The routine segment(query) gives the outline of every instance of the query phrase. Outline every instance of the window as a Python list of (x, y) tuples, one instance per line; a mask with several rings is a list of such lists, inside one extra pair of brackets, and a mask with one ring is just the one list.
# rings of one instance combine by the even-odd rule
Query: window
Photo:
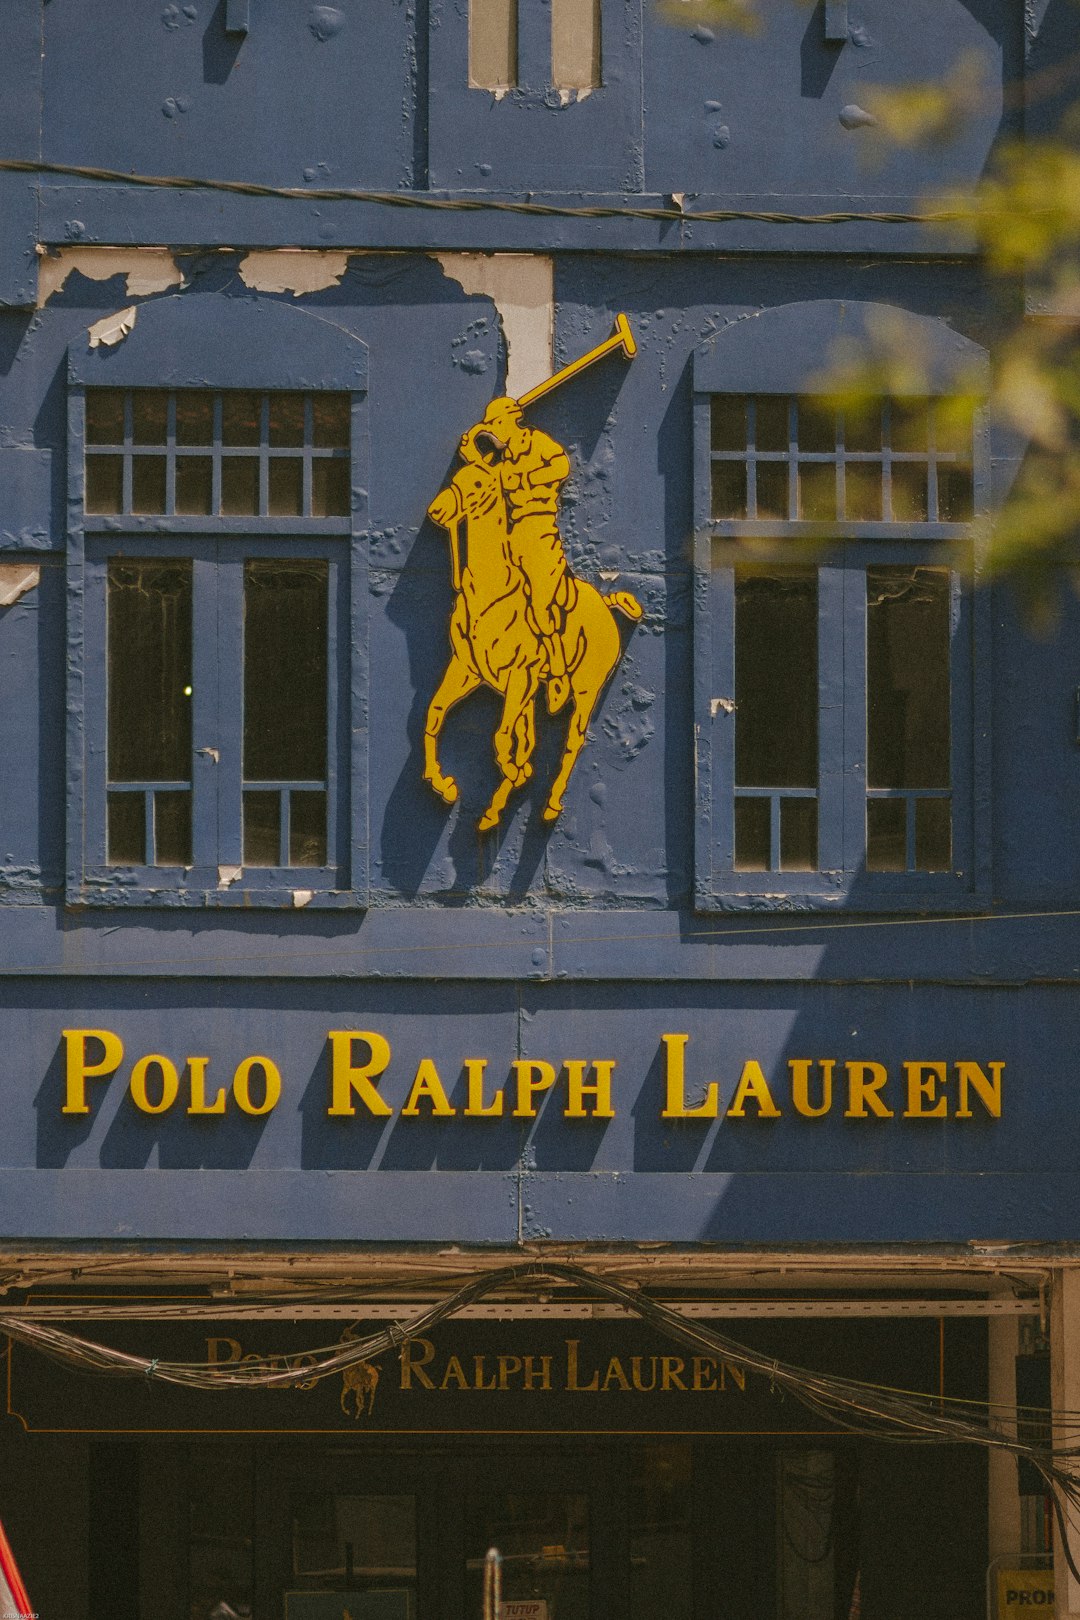
[[(970, 904), (986, 883), (985, 839), (974, 782), (986, 771), (978, 663), (983, 607), (966, 585), (978, 561), (975, 519), (984, 499), (985, 477), (973, 370), (953, 369), (955, 390), (881, 399), (848, 411), (816, 392), (828, 351), (814, 335), (815, 320), (844, 306), (788, 306), (773, 334), (765, 316), (753, 338), (783, 345), (768, 352), (717, 340), (699, 355), (697, 368), (698, 568), (703, 578), (695, 630), (700, 797), (696, 864), (698, 905), (852, 902), (898, 909)], [(790, 311), (802, 311), (811, 333), (803, 373)], [(919, 322), (920, 354), (937, 331), (937, 322)]]
[[(72, 763), (73, 833), (68, 895), (86, 903), (356, 903), (364, 868), (362, 839), (363, 735), (350, 725), (349, 701), (363, 654), (357, 574), (364, 569), (351, 509), (362, 398), (362, 369), (319, 379), (338, 386), (283, 386), (265, 369), (257, 387), (143, 386), (144, 374), (163, 363), (152, 334), (124, 358), (131, 379), (117, 377), (114, 355), (107, 385), (96, 384), (94, 353), (71, 357), (71, 494), (76, 516), (70, 546), (78, 638), (73, 640), (78, 748)], [(310, 319), (274, 306), (256, 313), (260, 353), (310, 352)], [(160, 303), (140, 313), (142, 328), (170, 324)], [(226, 300), (222, 315), (251, 321), (253, 311)]]
[(538, 42), (536, 72), (519, 74), (519, 27), (528, 46), (532, 45), (530, 17), (544, 14), (531, 0), (469, 0), (469, 86), (499, 91), (525, 84), (548, 85), (558, 89), (577, 90), (593, 89), (600, 84), (600, 0), (550, 0), (549, 38)]

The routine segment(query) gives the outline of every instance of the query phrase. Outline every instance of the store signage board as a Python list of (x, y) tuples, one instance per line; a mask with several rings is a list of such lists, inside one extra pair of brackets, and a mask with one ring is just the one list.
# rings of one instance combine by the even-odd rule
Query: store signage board
[(1054, 1577), (1052, 1569), (1000, 1568), (996, 1572), (997, 1596), (997, 1620), (1011, 1620), (1022, 1615), (1028, 1620), (1037, 1613), (1050, 1617), (1054, 1615)]
[[(194, 1390), (143, 1377), (92, 1381), (21, 1344), (9, 1349), (7, 1414), (29, 1432), (147, 1433), (302, 1432), (344, 1436), (561, 1432), (608, 1434), (823, 1433), (829, 1426), (763, 1378), (718, 1355), (696, 1355), (640, 1323), (602, 1324), (546, 1321), (480, 1322), (451, 1320), (372, 1362), (362, 1361), (319, 1381), (304, 1376), (292, 1388)], [(910, 1387), (937, 1389), (940, 1372), (939, 1324), (934, 1321), (892, 1321), (886, 1336), (875, 1323), (828, 1322), (740, 1323), (735, 1338), (758, 1346), (765, 1354), (890, 1384), (914, 1380)], [(144, 1357), (209, 1363), (225, 1372), (261, 1356), (305, 1374), (313, 1348), (347, 1342), (352, 1330), (328, 1322), (182, 1322), (94, 1324), (94, 1337)], [(949, 1323), (958, 1377), (964, 1367), (962, 1338), (980, 1330), (969, 1323)]]

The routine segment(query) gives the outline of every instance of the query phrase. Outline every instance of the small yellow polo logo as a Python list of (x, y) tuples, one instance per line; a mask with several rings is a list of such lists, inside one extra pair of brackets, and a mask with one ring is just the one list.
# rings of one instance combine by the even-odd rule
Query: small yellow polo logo
[(482, 831), (496, 827), (512, 791), (530, 780), (536, 739), (535, 700), (542, 685), (552, 715), (573, 699), (562, 760), (542, 812), (545, 821), (555, 821), (598, 698), (621, 654), (621, 640), (612, 609), (635, 621), (643, 609), (633, 595), (623, 590), (605, 597), (569, 569), (558, 527), (558, 499), (571, 467), (566, 452), (554, 439), (524, 422), (523, 408), (616, 348), (632, 359), (637, 347), (624, 314), (619, 316), (612, 337), (517, 400), (498, 397), (459, 443), (462, 465), (428, 508), (430, 519), (449, 533), (455, 602), (450, 625), (451, 660), (426, 714), (424, 777), (448, 805), (457, 801), (458, 784), (439, 767), (438, 741), (448, 711), (484, 684), (503, 695), (503, 711), (492, 742), (501, 778), (478, 824)]

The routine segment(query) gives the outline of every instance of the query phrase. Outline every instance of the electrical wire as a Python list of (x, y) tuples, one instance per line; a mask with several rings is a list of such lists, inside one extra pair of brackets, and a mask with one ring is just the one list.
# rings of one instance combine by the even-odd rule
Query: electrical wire
[(739, 221), (789, 225), (824, 225), (865, 222), (900, 224), (932, 224), (958, 222), (971, 215), (957, 209), (934, 209), (910, 212), (840, 211), (806, 214), (759, 210), (716, 209), (693, 212), (674, 204), (666, 208), (620, 204), (573, 205), (487, 197), (437, 196), (429, 193), (372, 191), (356, 188), (326, 187), (280, 187), (253, 182), (202, 177), (162, 176), (82, 165), (53, 163), (35, 159), (0, 158), (0, 171), (48, 175), (156, 189), (202, 190), (259, 198), (366, 203), (392, 208), (450, 212), (499, 213), (549, 218), (616, 219), (628, 218), (669, 223), (676, 221), (719, 223)]
[[(146, 1357), (94, 1342), (44, 1323), (0, 1315), (0, 1331), (14, 1340), (82, 1370), (197, 1389), (279, 1389), (319, 1380), (378, 1357), (429, 1331), (481, 1297), (507, 1289), (536, 1291), (552, 1281), (621, 1305), (662, 1334), (689, 1349), (766, 1380), (771, 1388), (798, 1401), (808, 1411), (849, 1434), (876, 1441), (912, 1444), (961, 1444), (1003, 1450), (1030, 1463), (1044, 1480), (1054, 1505), (1066, 1561), (1077, 1580), (1080, 1574), (1068, 1546), (1068, 1512), (1080, 1515), (1080, 1444), (1039, 1443), (991, 1423), (988, 1403), (897, 1389), (795, 1366), (741, 1343), (616, 1280), (564, 1263), (532, 1261), (469, 1277), (460, 1287), (406, 1322), (394, 1322), (377, 1332), (303, 1353), (283, 1368), (279, 1358), (253, 1357), (238, 1364), (172, 1361), (164, 1357)], [(1054, 1413), (1059, 1436), (1080, 1436), (1080, 1413)], [(1013, 1417), (1046, 1418), (1037, 1408), (1008, 1408)]]

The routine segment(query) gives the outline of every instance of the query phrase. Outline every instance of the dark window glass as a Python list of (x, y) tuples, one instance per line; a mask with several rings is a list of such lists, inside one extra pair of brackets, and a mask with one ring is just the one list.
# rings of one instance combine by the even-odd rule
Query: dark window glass
[(736, 798), (734, 810), (735, 869), (741, 871), (767, 871), (770, 867), (771, 841), (771, 807), (768, 798)]
[(222, 444), (228, 446), (257, 446), (261, 440), (261, 396), (257, 393), (242, 391), (229, 391), (222, 396)]
[(154, 823), (155, 863), (159, 865), (186, 866), (191, 864), (191, 797), (188, 791), (164, 790), (154, 793)]
[(943, 522), (970, 522), (973, 516), (973, 478), (971, 466), (939, 462), (937, 466), (938, 501), (938, 519)]
[(780, 864), (783, 871), (814, 871), (818, 865), (817, 840), (817, 816), (818, 808), (816, 798), (782, 798), (780, 804)]
[(275, 447), (302, 447), (304, 443), (304, 429), (305, 399), (302, 393), (279, 393), (269, 395), (269, 444)]
[(848, 452), (877, 453), (882, 447), (881, 405), (879, 401), (868, 401), (858, 407), (849, 407), (844, 414), (845, 447)]
[(312, 517), (348, 516), (350, 511), (350, 494), (349, 461), (343, 458), (328, 459), (320, 458), (312, 461)]
[(176, 444), (187, 446), (210, 446), (213, 442), (213, 394), (199, 390), (179, 390), (176, 395)]
[(190, 1620), (214, 1620), (228, 1614), (251, 1615), (254, 1600), (253, 1549), (255, 1526), (253, 1449), (235, 1438), (226, 1445), (192, 1445), (189, 1450), (190, 1494), (189, 1498), (188, 1599)]
[(924, 398), (905, 398), (891, 400), (891, 445), (894, 451), (914, 453), (925, 453), (928, 447), (928, 428), (929, 402)]
[(303, 460), (298, 457), (271, 457), (269, 464), (269, 515), (292, 516), (301, 515), (303, 510)]
[(117, 514), (122, 511), (123, 499), (123, 458), (119, 455), (92, 454), (86, 457), (86, 481), (85, 502), (87, 514)]
[(322, 448), (348, 448), (350, 443), (351, 411), (350, 395), (342, 394), (314, 395), (313, 404), (313, 445)]
[(882, 499), (882, 466), (880, 462), (856, 462), (848, 461), (845, 466), (845, 516), (850, 521), (881, 521), (883, 516)]
[(538, 1598), (546, 1604), (548, 1614), (560, 1620), (588, 1620), (590, 1613), (590, 1529), (589, 1498), (583, 1494), (528, 1489), (513, 1493), (490, 1491), (470, 1500), (467, 1522), (467, 1602), (466, 1615), (481, 1614), (483, 1561), (488, 1548), (495, 1546), (503, 1553), (502, 1594), (504, 1603)]
[(745, 397), (733, 395), (713, 395), (712, 400), (711, 431), (711, 446), (713, 451), (745, 452), (748, 441), (746, 403)]
[[(291, 1539), (292, 1567), (291, 1587), (324, 1594), (299, 1611), (306, 1615), (351, 1613), (359, 1620), (392, 1620), (416, 1614), (417, 1543), (415, 1498), (410, 1495), (347, 1495), (315, 1490), (293, 1499)], [(336, 1605), (327, 1601), (327, 1593), (345, 1594)]]
[(951, 802), (944, 798), (924, 798), (915, 800), (915, 862), (917, 869), (925, 871), (948, 871), (952, 863), (951, 838)]
[(132, 512), (138, 514), (164, 514), (166, 501), (166, 457), (153, 455), (141, 455), (133, 459), (132, 470)]
[(108, 672), (108, 776), (110, 781), (188, 781), (191, 772), (192, 570), (190, 562), (111, 559), (108, 566), (107, 668)]
[(926, 522), (928, 515), (927, 463), (917, 462), (898, 462), (894, 460), (891, 469), (892, 493), (892, 520), (896, 522)]
[(327, 754), (327, 603), (328, 571), (326, 563), (274, 561), (246, 561), (244, 579), (244, 684), (243, 769), (245, 781), (321, 780), (325, 777)]
[(212, 511), (212, 475), (213, 463), (211, 457), (193, 456), (176, 458), (175, 509), (178, 515), (209, 515)]
[(756, 478), (757, 500), (756, 514), (758, 518), (775, 518), (786, 521), (789, 515), (789, 467), (787, 462), (764, 462), (759, 460), (756, 464)]
[(259, 460), (252, 457), (228, 457), (221, 460), (221, 507), (223, 515), (257, 515), (259, 510)]
[(775, 452), (788, 452), (790, 442), (788, 398), (781, 396), (758, 396), (755, 402), (755, 446), (758, 451)]
[(738, 786), (816, 787), (818, 778), (817, 576), (812, 570), (776, 571), (737, 569), (735, 592), (736, 747), (734, 760)]
[(167, 438), (167, 417), (168, 395), (164, 390), (138, 389), (132, 393), (133, 417), (133, 442), (138, 445), (165, 445)]
[(872, 799), (867, 801), (867, 869), (873, 871), (906, 871), (906, 802), (901, 799)]
[(835, 408), (825, 400), (805, 396), (798, 401), (798, 446), (800, 451), (819, 454), (835, 455), (837, 436), (837, 414)]
[(327, 860), (326, 811), (326, 793), (308, 790), (296, 790), (290, 794), (289, 864), (293, 866), (324, 866)]
[(107, 859), (111, 865), (146, 865), (145, 813), (145, 799), (142, 793), (114, 793), (108, 793), (107, 812)]
[(874, 788), (946, 788), (950, 783), (949, 641), (950, 621), (949, 573), (941, 569), (882, 566), (867, 570), (867, 680), (868, 786)]
[(713, 461), (712, 466), (712, 514), (714, 519), (733, 519), (746, 517), (746, 465), (740, 461)]
[(973, 450), (973, 401), (961, 396), (939, 398), (934, 403), (934, 425), (935, 447), (938, 452), (952, 454), (963, 460), (971, 461)]
[(799, 498), (800, 516), (806, 520), (819, 521), (835, 521), (837, 513), (836, 486), (836, 462), (821, 463), (799, 463)]
[(630, 1505), (630, 1620), (653, 1620), (660, 1614), (667, 1620), (693, 1620), (692, 1547), (694, 1500), (692, 1485), (692, 1452), (689, 1442), (653, 1442), (639, 1447), (629, 1471)]
[(276, 867), (281, 864), (280, 839), (281, 825), (279, 792), (245, 790), (243, 797), (243, 862), (245, 866)]
[(120, 389), (96, 389), (88, 389), (85, 396), (86, 414), (86, 444), (122, 445), (124, 441), (124, 392)]

